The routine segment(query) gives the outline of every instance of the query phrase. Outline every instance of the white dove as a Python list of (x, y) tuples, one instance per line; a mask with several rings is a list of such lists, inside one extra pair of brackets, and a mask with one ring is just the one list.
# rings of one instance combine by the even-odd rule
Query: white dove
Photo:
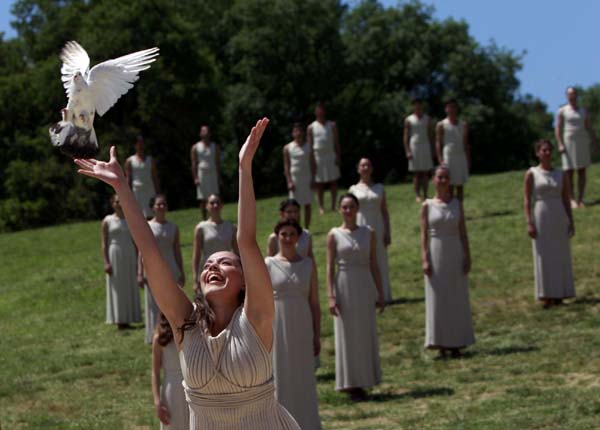
[(95, 114), (102, 116), (116, 103), (119, 98), (130, 90), (138, 79), (139, 72), (150, 68), (150, 64), (155, 61), (158, 54), (159, 48), (153, 48), (136, 52), (100, 63), (89, 70), (90, 60), (88, 54), (75, 40), (66, 43), (60, 54), (60, 58), (63, 63), (61, 70), (62, 80), (68, 99), (67, 107), (62, 112), (63, 120), (49, 128), (52, 143), (60, 148), (66, 154), (76, 158), (92, 158), (98, 153), (98, 145), (93, 125)]

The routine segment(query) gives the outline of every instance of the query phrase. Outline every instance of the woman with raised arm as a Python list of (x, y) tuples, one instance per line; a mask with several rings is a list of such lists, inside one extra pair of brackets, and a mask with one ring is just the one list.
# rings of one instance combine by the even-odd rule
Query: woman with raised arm
[(314, 368), (315, 360), (320, 350), (320, 308), (318, 294), (318, 285), (315, 265), (312, 258), (300, 256), (296, 245), (303, 228), (294, 220), (280, 220), (273, 229), (279, 241), (279, 251), (274, 257), (266, 257), (265, 262), (270, 274), (275, 296), (275, 311), (273, 357), (275, 383), (277, 399), (292, 415), (303, 429), (320, 429), (321, 425), (318, 410), (318, 400)]
[(536, 297), (540, 300), (545, 308), (562, 304), (563, 299), (575, 296), (570, 244), (570, 239), (574, 234), (574, 226), (570, 201), (569, 175), (552, 167), (552, 144), (546, 140), (541, 140), (535, 145), (536, 154), (540, 162), (538, 166), (532, 167), (526, 172), (524, 182), (524, 209), (527, 222), (528, 234), (532, 238)]
[(462, 203), (458, 198), (453, 198), (450, 189), (450, 170), (443, 165), (435, 168), (433, 180), (436, 189), (435, 198), (426, 200), (422, 205), (420, 217), (421, 223), (421, 246), (422, 264), (425, 280), (426, 318), (426, 331), (425, 348), (438, 349), (441, 358), (445, 358), (448, 352), (455, 358), (461, 356), (461, 349), (475, 343), (470, 306), (467, 274), (470, 270), (471, 264), (469, 245)]
[(349, 188), (349, 192), (355, 195), (359, 201), (359, 210), (357, 216), (357, 225), (369, 225), (373, 230), (377, 238), (377, 259), (385, 300), (388, 304), (392, 302), (392, 296), (389, 276), (387, 248), (391, 242), (391, 233), (388, 208), (386, 196), (383, 184), (379, 183), (374, 183), (372, 179), (373, 167), (370, 159), (364, 157), (359, 160), (357, 168), (360, 178), (359, 182)]
[(104, 259), (104, 270), (106, 274), (106, 324), (117, 324), (120, 330), (130, 327), (130, 323), (141, 322), (141, 316), (139, 292), (136, 283), (136, 263), (137, 257), (135, 247), (117, 195), (115, 193), (110, 200), (114, 213), (106, 216), (102, 222), (102, 252)]
[(196, 286), (201, 272), (208, 257), (216, 252), (223, 251), (231, 251), (239, 255), (236, 239), (236, 227), (233, 223), (223, 220), (221, 216), (221, 212), (223, 204), (219, 196), (212, 194), (208, 197), (206, 206), (209, 216), (207, 220), (201, 222), (196, 226), (194, 234), (192, 263), (193, 285)]
[(339, 203), (339, 211), (343, 218), (342, 226), (331, 229), (327, 237), (327, 285), (329, 310), (334, 317), (335, 356), (336, 370), (336, 390), (346, 392), (354, 402), (367, 399), (365, 389), (380, 384), (381, 374), (376, 315), (376, 306), (383, 311), (385, 302), (377, 260), (376, 249), (376, 235), (370, 227), (357, 225), (358, 199), (352, 194), (344, 194)]
[[(155, 410), (160, 422), (160, 430), (189, 430), (189, 412), (182, 383), (183, 378), (177, 350), (172, 330), (164, 315), (160, 312), (152, 343), (152, 374), (151, 381)], [(161, 382), (161, 371), (163, 375)]]
[[(185, 278), (181, 251), (179, 230), (177, 226), (166, 219), (168, 205), (166, 198), (163, 194), (158, 194), (150, 200), (150, 206), (153, 210), (154, 216), (148, 223), (164, 257), (168, 261), (170, 269), (182, 288), (185, 283)], [(149, 288), (147, 287), (145, 277), (144, 262), (141, 254), (139, 254), (138, 263), (138, 282), (141, 288), (145, 288), (145, 342), (149, 344), (152, 342), (153, 335), (159, 313), (159, 309)]]
[(80, 167), (80, 173), (103, 180), (114, 187), (120, 197), (134, 239), (145, 261), (149, 284), (160, 309), (165, 315), (174, 333), (182, 367), (186, 396), (190, 410), (190, 430), (271, 430), (298, 430), (299, 426), (287, 411), (275, 401), (271, 353), (273, 340), (274, 301), (271, 281), (256, 240), (256, 206), (251, 169), (253, 158), (268, 122), (266, 118), (257, 122), (240, 152), (239, 170), (238, 243), (241, 258), (230, 252), (219, 252), (209, 258), (200, 277), (200, 287), (193, 305), (178, 285), (127, 184), (116, 158), (116, 150), (111, 147), (111, 158), (108, 163), (95, 160), (74, 160)]

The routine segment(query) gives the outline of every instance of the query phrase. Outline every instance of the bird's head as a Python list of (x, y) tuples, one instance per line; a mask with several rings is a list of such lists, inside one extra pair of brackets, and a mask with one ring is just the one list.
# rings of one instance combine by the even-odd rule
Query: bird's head
[(73, 77), (73, 84), (74, 82), (76, 88), (79, 89), (85, 86), (86, 84), (85, 80), (82, 75), (81, 72), (76, 72)]

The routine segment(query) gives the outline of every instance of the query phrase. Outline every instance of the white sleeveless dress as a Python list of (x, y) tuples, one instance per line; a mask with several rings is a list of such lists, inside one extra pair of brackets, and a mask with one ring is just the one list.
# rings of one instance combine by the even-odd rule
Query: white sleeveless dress
[(168, 408), (171, 419), (169, 425), (160, 424), (161, 430), (189, 430), (189, 411), (182, 382), (183, 378), (177, 350), (173, 340), (170, 343), (162, 347), (161, 364), (162, 362), (163, 375), (161, 387), (161, 402)]
[(451, 123), (448, 118), (441, 121), (444, 130), (443, 137), (443, 155), (445, 163), (448, 165), (450, 172), (450, 185), (464, 185), (468, 180), (469, 171), (467, 158), (464, 148), (464, 129), (465, 123), (461, 120), (456, 125)]
[(141, 207), (145, 217), (147, 218), (153, 216), (153, 212), (149, 205), (151, 200), (156, 194), (156, 192), (152, 176), (152, 157), (147, 155), (143, 161), (136, 155), (130, 156), (130, 162), (132, 178), (132, 189), (138, 203)]
[(336, 163), (336, 157), (334, 137), (333, 124), (331, 121), (327, 121), (324, 125), (315, 120), (311, 125), (313, 137), (313, 148), (316, 165), (315, 183), (327, 183), (335, 181), (340, 177), (339, 167)]
[(376, 315), (377, 292), (370, 268), (370, 251), (371, 229), (366, 226), (360, 226), (352, 232), (337, 227), (331, 230), (336, 242), (336, 250), (337, 272), (335, 277), (334, 294), (340, 310), (340, 317), (334, 317), (335, 354), (336, 374), (336, 390), (351, 388), (368, 388), (381, 383), (381, 373)]
[(127, 324), (141, 321), (141, 313), (139, 291), (137, 284), (137, 253), (125, 219), (120, 218), (114, 213), (103, 218), (108, 230), (107, 242), (109, 261), (113, 271), (112, 275), (106, 275), (106, 324)]
[[(168, 221), (163, 224), (153, 221), (149, 221), (149, 225), (155, 238), (156, 238), (161, 254), (168, 264), (176, 280), (180, 277), (181, 273), (177, 265), (173, 248), (177, 229), (176, 225)], [(160, 310), (159, 309), (148, 285), (146, 284), (144, 289), (145, 291), (145, 343), (152, 343), (153, 334)]]
[(384, 244), (384, 222), (381, 209), (381, 205), (384, 195), (384, 185), (379, 183), (368, 186), (362, 183), (358, 183), (350, 187), (349, 192), (355, 195), (359, 201), (359, 210), (357, 216), (357, 225), (368, 225), (374, 230), (376, 238), (376, 249), (378, 265), (381, 277), (382, 285), (386, 302), (390, 302), (392, 298), (389, 273), (387, 247)]
[(568, 104), (561, 107), (558, 112), (558, 116), (562, 116), (564, 120), (563, 139), (565, 151), (561, 156), (563, 170), (571, 170), (585, 168), (591, 164), (590, 143), (590, 138), (585, 125), (587, 114), (586, 110), (582, 106), (576, 110)]
[(409, 144), (412, 155), (412, 159), (408, 160), (409, 164), (409, 171), (421, 172), (425, 171), (429, 171), (433, 168), (433, 164), (431, 151), (430, 134), (429, 128), (430, 126), (430, 117), (424, 113), (420, 118), (415, 114), (411, 114), (405, 119), (410, 125)]
[(300, 205), (307, 205), (312, 203), (313, 199), (313, 191), (311, 188), (311, 183), (312, 179), (310, 161), (310, 146), (306, 143), (300, 145), (293, 141), (287, 145), (287, 149), (290, 160), (290, 173), (295, 189), (289, 191), (289, 197), (297, 200)]
[(183, 384), (190, 411), (190, 430), (299, 430), (300, 428), (292, 416), (276, 401), (273, 379), (272, 354), (267, 350), (245, 314), (241, 306), (235, 313), (227, 328), (215, 337), (205, 333), (198, 326), (185, 332), (179, 356), (184, 380)]
[(464, 271), (464, 252), (459, 233), (460, 209), (459, 200), (453, 199), (447, 204), (438, 200), (428, 199), (425, 203), (428, 209), (428, 226), (430, 262), (432, 267), (432, 277), (425, 276), (426, 324), (426, 332), (425, 347), (432, 348), (460, 348), (475, 343), (469, 297), (468, 279)]
[(570, 244), (568, 229), (569, 221), (562, 201), (563, 179), (563, 173), (559, 170), (546, 171), (538, 167), (531, 167), (530, 171), (533, 177), (533, 206), (534, 222), (537, 232), (537, 238), (532, 240), (534, 265), (535, 285), (536, 298), (548, 298), (561, 299), (575, 296)]
[(211, 142), (208, 146), (201, 140), (194, 145), (197, 159), (197, 173), (198, 177), (197, 192), (197, 200), (207, 200), (211, 194), (219, 195), (219, 187), (216, 164), (216, 144)]
[[(296, 250), (300, 256), (304, 258), (309, 256), (310, 245), (311, 241), (311, 233), (307, 229), (303, 229), (303, 230), (296, 244)], [(275, 239), (275, 252), (278, 253), (279, 251), (279, 241)], [(269, 241), (276, 237), (275, 233), (271, 233), (269, 237)]]
[(199, 264), (198, 270), (201, 271), (207, 259), (214, 253), (222, 251), (233, 251), (234, 227), (232, 223), (228, 221), (223, 221), (219, 224), (212, 221), (206, 220), (199, 223), (196, 228), (201, 229), (203, 237), (202, 252), (202, 257)]
[(309, 303), (311, 276), (314, 266), (312, 258), (304, 258), (297, 262), (290, 262), (274, 257), (266, 257), (265, 262), (273, 284), (275, 304), (273, 364), (276, 398), (296, 420), (302, 429), (321, 429), (318, 407), (318, 400), (314, 367), (312, 314)]

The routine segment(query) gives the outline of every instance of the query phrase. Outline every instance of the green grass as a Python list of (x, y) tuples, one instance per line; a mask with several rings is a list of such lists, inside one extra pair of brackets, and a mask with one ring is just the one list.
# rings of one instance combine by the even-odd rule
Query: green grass
[[(331, 319), (327, 313), (324, 299), (325, 235), (329, 228), (340, 223), (337, 214), (315, 215), (312, 229), (320, 274), (322, 307), (324, 311), (322, 366), (317, 372), (321, 414), (325, 429), (597, 429), (600, 425), (600, 270), (598, 245), (600, 241), (599, 204), (575, 212), (577, 234), (572, 242), (577, 299), (567, 306), (545, 311), (534, 301), (531, 243), (527, 237), (522, 212), (522, 171), (475, 177), (468, 183), (465, 207), (473, 259), (471, 296), (477, 342), (462, 360), (440, 361), (423, 349), (424, 323), (423, 280), (420, 270), (418, 209), (409, 184), (387, 187), (393, 230), (393, 241), (389, 253), (393, 294), (400, 301), (378, 317), (384, 382), (373, 390), (371, 401), (353, 405), (334, 389), (334, 356)], [(143, 344), (143, 328), (122, 332), (104, 324), (105, 293), (100, 252), (100, 222), (88, 222), (0, 235), (0, 424), (3, 429), (119, 430), (159, 428), (153, 413), (150, 385), (150, 347)], [(170, 214), (170, 219), (180, 226), (188, 281), (190, 268), (192, 235), (199, 211), (185, 210)], [(262, 247), (275, 221), (278, 197), (259, 201), (259, 240)], [(589, 173), (588, 201), (600, 200), (600, 166), (594, 166)], [(235, 219), (234, 205), (225, 207), (226, 218)]]

